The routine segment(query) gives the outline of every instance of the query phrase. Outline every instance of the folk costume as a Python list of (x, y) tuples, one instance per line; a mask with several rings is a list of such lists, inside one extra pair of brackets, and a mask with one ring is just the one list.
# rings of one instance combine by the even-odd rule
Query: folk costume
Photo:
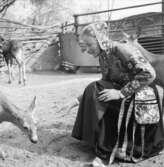
[[(82, 33), (83, 36), (86, 31), (97, 40), (101, 49), (101, 53), (99, 55), (99, 61), (102, 73), (102, 79), (92, 83), (87, 86), (80, 100), (80, 104), (72, 135), (75, 138), (86, 142), (95, 148), (96, 155), (102, 159), (111, 163), (117, 158), (129, 161), (137, 162), (158, 154), (162, 150), (164, 145), (163, 114), (163, 88), (153, 83), (156, 76), (154, 69), (148, 61), (146, 60), (138, 49), (126, 43), (122, 43), (110, 40), (107, 31), (107, 27), (105, 23), (94, 23), (85, 27)], [(113, 100), (106, 102), (98, 101), (99, 92), (104, 89), (116, 89), (121, 91), (123, 97), (118, 100)]]

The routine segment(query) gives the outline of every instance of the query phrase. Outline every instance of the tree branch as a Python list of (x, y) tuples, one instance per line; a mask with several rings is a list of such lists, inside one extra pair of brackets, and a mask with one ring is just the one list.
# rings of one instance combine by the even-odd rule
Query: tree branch
[[(0, 13), (6, 12), (9, 7), (13, 4), (14, 4), (16, 0), (2, 0), (2, 2), (0, 4)], [(4, 14), (3, 13), (3, 15), (4, 15)]]

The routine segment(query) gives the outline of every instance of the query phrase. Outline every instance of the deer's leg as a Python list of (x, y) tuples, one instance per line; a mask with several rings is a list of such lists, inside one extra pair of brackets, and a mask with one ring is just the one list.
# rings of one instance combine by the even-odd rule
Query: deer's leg
[(19, 79), (18, 83), (21, 84), (22, 80), (22, 73), (21, 64), (18, 64), (19, 72)]
[(9, 78), (8, 83), (11, 84), (11, 64), (9, 63), (7, 64), (8, 68), (8, 72), (9, 74), (8, 73)]
[(26, 72), (25, 63), (23, 61), (22, 65), (22, 69), (23, 81), (24, 85), (26, 85)]
[(11, 79), (14, 80), (15, 80), (14, 71), (13, 73), (13, 68), (11, 68)]
[(22, 72), (21, 61), (20, 63), (19, 58), (18, 60), (16, 56), (15, 58), (16, 62), (18, 66), (19, 74), (19, 78), (18, 83), (21, 84), (22, 82)]
[(14, 77), (13, 70), (14, 72), (13, 68), (13, 64), (11, 64), (10, 67), (10, 72), (11, 72), (10, 76), (12, 81), (14, 81)]

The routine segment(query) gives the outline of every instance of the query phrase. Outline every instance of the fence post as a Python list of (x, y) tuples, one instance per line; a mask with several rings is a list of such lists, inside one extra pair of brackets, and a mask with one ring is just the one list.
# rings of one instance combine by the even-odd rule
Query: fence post
[(162, 37), (164, 37), (164, 0), (162, 0)]
[(164, 48), (163, 50), (164, 42), (164, 0), (162, 0), (162, 27), (161, 25), (162, 31), (162, 36), (161, 34), (162, 39), (161, 44), (162, 42), (162, 53), (164, 53)]
[(75, 33), (78, 38), (78, 22), (79, 24), (78, 19), (78, 15), (74, 15), (74, 21)]
[(63, 35), (64, 31), (64, 24), (61, 24), (61, 32)]

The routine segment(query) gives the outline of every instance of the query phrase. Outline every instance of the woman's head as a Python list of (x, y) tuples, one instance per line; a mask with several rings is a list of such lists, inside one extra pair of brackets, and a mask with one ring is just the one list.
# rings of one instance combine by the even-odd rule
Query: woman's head
[(100, 51), (100, 47), (95, 35), (94, 31), (88, 27), (86, 30), (85, 28), (80, 37), (80, 43), (82, 47), (82, 50), (94, 56), (95, 57), (97, 57), (99, 55)]
[(82, 49), (82, 51), (84, 51), (88, 52), (88, 53), (93, 55), (94, 57), (98, 56), (101, 51), (102, 50), (106, 50), (107, 48), (107, 46), (110, 40), (109, 41), (107, 30), (107, 25), (104, 23), (95, 23), (91, 24), (87, 25), (89, 26), (84, 27), (80, 35), (80, 45)]

